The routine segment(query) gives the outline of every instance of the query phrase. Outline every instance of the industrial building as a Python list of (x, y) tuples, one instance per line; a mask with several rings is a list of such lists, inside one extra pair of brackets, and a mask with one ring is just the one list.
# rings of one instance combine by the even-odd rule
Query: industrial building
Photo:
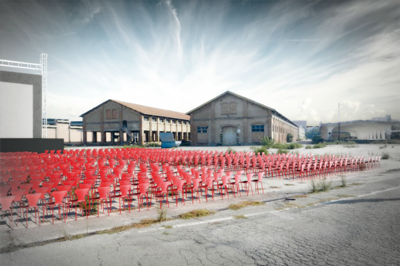
[(288, 133), (292, 135), (294, 140), (298, 140), (298, 126), (274, 109), (230, 91), (226, 91), (220, 95), (208, 101), (192, 110), (187, 113), (190, 117), (191, 135), (191, 139), (192, 145), (248, 145), (260, 143), (260, 139), (266, 137), (273, 138), (276, 142), (283, 143), (287, 142)]
[(81, 115), (83, 119), (83, 144), (104, 145), (113, 144), (134, 143), (143, 145), (149, 142), (159, 142), (159, 134), (167, 132), (173, 133), (174, 139), (178, 141), (190, 139), (190, 116), (183, 113), (146, 106), (110, 99)]

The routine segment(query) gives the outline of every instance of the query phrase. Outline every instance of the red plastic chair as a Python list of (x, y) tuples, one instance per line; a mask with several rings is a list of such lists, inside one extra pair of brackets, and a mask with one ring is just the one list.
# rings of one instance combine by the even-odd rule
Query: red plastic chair
[(137, 195), (138, 205), (138, 209), (140, 213), (140, 208), (141, 204), (143, 207), (144, 199), (145, 197), (146, 199), (146, 204), (149, 211), (149, 207), (151, 204), (151, 194), (150, 197), (150, 205), (149, 202), (149, 190), (150, 183), (140, 183), (138, 186), (138, 193), (135, 195)]
[(228, 182), (229, 176), (225, 175), (221, 177), (221, 182), (217, 184), (218, 190), (220, 191), (221, 199), (223, 199), (224, 192), (223, 191), (224, 189), (227, 196), (229, 200), (228, 187)]
[(83, 206), (84, 206), (87, 218), (88, 220), (89, 211), (87, 207), (86, 201), (88, 200), (88, 195), (89, 189), (87, 188), (85, 189), (76, 189), (74, 192), (75, 199), (71, 199), (68, 203), (68, 208), (70, 212), (71, 208), (71, 205), (75, 205), (75, 217), (77, 221), (77, 207), (79, 203), (81, 203), (81, 207), (82, 215), (83, 217)]
[(2, 213), (2, 219), (4, 219), (4, 214), (7, 212), (9, 212), (9, 217), (11, 228), (14, 229), (13, 214), (13, 204), (15, 197), (16, 196), (2, 196), (4, 197), (0, 197), (0, 204), (2, 207), (2, 209), (0, 210)]
[[(191, 191), (192, 197), (192, 205), (194, 202), (194, 192), (196, 192), (197, 193), (196, 200), (201, 201), (200, 198), (199, 193), (200, 189), (201, 191), (200, 184), (202, 180), (200, 178), (196, 178), (191, 180), (193, 182), (190, 184), (186, 184), (185, 189), (186, 194), (188, 192), (186, 191)], [(187, 198), (187, 195), (186, 196)]]
[(240, 187), (241, 175), (237, 174), (234, 177), (234, 181), (232, 181), (229, 183), (227, 184), (231, 187), (230, 188), (234, 195), (235, 198), (237, 193), (239, 193), (239, 196), (241, 196)]
[(172, 193), (172, 198), (175, 194), (176, 202), (176, 206), (178, 206), (178, 202), (179, 194), (183, 195), (182, 196), (182, 203), (185, 204), (184, 197), (184, 189), (185, 181), (183, 180), (178, 179), (174, 184), (173, 188), (170, 190)]
[[(171, 183), (168, 181), (164, 181), (160, 183), (159, 186), (156, 191), (153, 192), (157, 200), (157, 196), (160, 203), (160, 209), (161, 209), (164, 198), (165, 195), (166, 199), (166, 203), (169, 208), (168, 193), (169, 192), (168, 187), (169, 187)], [(162, 196), (162, 200), (161, 198)]]
[(261, 184), (262, 190), (264, 194), (263, 184), (262, 183), (263, 172), (259, 172), (257, 173), (258, 177), (259, 178), (251, 180), (252, 183), (253, 181), (255, 190), (257, 190), (258, 195), (259, 193), (259, 186), (257, 185)]
[(62, 206), (63, 212), (64, 222), (66, 221), (65, 206), (65, 202), (64, 200), (67, 195), (67, 192), (69, 192), (65, 190), (63, 191), (56, 191), (52, 192), (52, 197), (54, 200), (47, 203), (46, 204), (46, 210), (48, 206), (49, 207), (50, 207), (52, 211), (52, 224), (54, 224), (54, 207), (57, 206), (58, 206), (58, 210), (59, 218), (61, 221), (61, 216), (60, 212)]
[(36, 193), (34, 194), (29, 194), (25, 195), (25, 197), (27, 200), (27, 205), (21, 206), (21, 208), (25, 208), (26, 210), (26, 226), (28, 229), (28, 216), (30, 208), (35, 210), (35, 221), (37, 224), (37, 217), (36, 213), (38, 213), (39, 219), (39, 226), (41, 225), (40, 222), (40, 214), (39, 210), (38, 203), (39, 202), (41, 197), (42, 197), (42, 193)]
[(104, 203), (106, 204), (107, 208), (108, 215), (109, 215), (111, 208), (111, 202), (109, 198), (110, 188), (110, 186), (105, 186), (103, 187), (98, 187), (97, 190), (98, 194), (95, 195), (92, 199), (93, 202), (96, 201), (98, 206), (98, 216), (99, 218), (100, 205), (100, 203), (103, 208), (103, 215), (104, 213)]
[[(249, 195), (249, 191), (251, 189), (252, 194), (253, 196), (253, 191), (251, 183), (252, 179), (253, 173), (248, 173), (246, 174), (247, 180), (244, 180), (240, 181), (241, 187), (242, 185), (242, 191), (244, 186), (246, 190), (247, 191), (247, 195)], [(250, 187), (250, 189), (248, 188)]]
[[(125, 202), (124, 204), (125, 199), (128, 199), (128, 202), (132, 201), (131, 200), (131, 195), (130, 191), (131, 189), (131, 185), (121, 185), (119, 188), (119, 193), (115, 195), (115, 194), (111, 197), (114, 198), (118, 198), (119, 200), (119, 205), (120, 215), (121, 213), (121, 201), (122, 199), (122, 203), (125, 211)], [(130, 205), (132, 205), (129, 203), (129, 213), (130, 211)]]

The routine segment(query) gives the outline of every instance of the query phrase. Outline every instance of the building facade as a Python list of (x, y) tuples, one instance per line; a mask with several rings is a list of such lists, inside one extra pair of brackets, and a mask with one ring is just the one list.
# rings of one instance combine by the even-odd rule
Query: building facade
[(83, 141), (84, 145), (91, 144), (98, 144), (102, 145), (113, 144), (122, 144), (126, 142), (139, 144), (143, 145), (147, 142), (159, 142), (159, 133), (171, 132), (176, 140), (189, 140), (190, 136), (190, 116), (183, 113), (124, 102), (110, 99), (81, 115), (83, 119)]
[(216, 97), (192, 110), (187, 113), (190, 117), (191, 133), (191, 139), (192, 145), (247, 145), (260, 143), (260, 139), (266, 137), (272, 138), (277, 142), (282, 143), (286, 143), (288, 134), (292, 135), (294, 140), (298, 139), (298, 126), (282, 115), (274, 109), (229, 91), (226, 92)]
[(47, 119), (47, 138), (52, 139), (63, 139), (65, 144), (70, 145), (81, 145), (83, 142), (83, 138), (82, 125), (79, 125), (79, 122), (74, 121), (70, 121), (67, 119)]

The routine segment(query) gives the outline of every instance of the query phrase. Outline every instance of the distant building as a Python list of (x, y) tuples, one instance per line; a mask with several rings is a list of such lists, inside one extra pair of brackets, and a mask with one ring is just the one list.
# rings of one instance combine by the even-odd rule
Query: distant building
[(288, 134), (292, 135), (294, 140), (298, 139), (298, 126), (274, 109), (229, 91), (226, 91), (220, 95), (206, 102), (187, 113), (190, 117), (191, 133), (191, 139), (192, 145), (244, 145), (260, 143), (260, 139), (266, 137), (272, 138), (277, 142), (282, 143), (286, 143)]
[(307, 121), (305, 120), (300, 120), (296, 121), (293, 121), (293, 123), (295, 123), (299, 128), (299, 135), (298, 139), (301, 140), (307, 139), (306, 138), (305, 134), (307, 127)]
[(392, 121), (391, 116), (392, 115), (387, 115), (383, 117), (374, 117), (370, 120), (378, 121), (381, 121), (388, 122)]
[(47, 138), (52, 139), (64, 139), (64, 143), (67, 144), (81, 145), (83, 143), (83, 139), (82, 126), (74, 124), (67, 119), (60, 119), (48, 118), (47, 121)]
[(167, 110), (114, 100), (111, 99), (104, 102), (81, 115), (83, 119), (83, 144), (99, 144), (103, 145), (112, 144), (121, 144), (127, 142), (133, 142), (144, 145), (147, 142), (159, 142), (159, 132), (171, 132), (176, 140), (189, 140), (190, 136), (190, 131), (189, 116), (183, 113)]
[(358, 120), (354, 121), (346, 121), (340, 123), (340, 131), (339, 128), (338, 123), (329, 123), (321, 124), (320, 128), (321, 138), (327, 141), (332, 140), (337, 140), (340, 136), (340, 139), (367, 140), (383, 140), (390, 139), (394, 128), (400, 123), (396, 122), (371, 120)]

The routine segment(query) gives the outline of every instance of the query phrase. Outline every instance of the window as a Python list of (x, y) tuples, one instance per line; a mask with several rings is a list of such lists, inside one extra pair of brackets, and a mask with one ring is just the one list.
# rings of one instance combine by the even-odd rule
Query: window
[(114, 109), (112, 111), (112, 117), (113, 119), (117, 119), (117, 111), (118, 110)]
[(207, 133), (208, 131), (208, 126), (201, 126), (197, 127), (197, 133)]
[(162, 118), (159, 119), (160, 122), (164, 122), (164, 119)]
[(111, 119), (111, 111), (112, 110), (108, 109), (106, 111), (106, 119)]
[(264, 125), (252, 125), (252, 132), (264, 132)]
[(166, 119), (166, 122), (169, 123), (170, 121), (170, 119)]
[(228, 103), (221, 103), (221, 114), (223, 115), (236, 114), (237, 112), (237, 103), (235, 102), (232, 102)]
[(149, 121), (149, 117), (143, 117), (144, 121)]
[(157, 122), (157, 118), (154, 118), (153, 116), (152, 120), (153, 122)]
[(237, 112), (237, 106), (236, 102), (231, 102), (229, 105), (229, 113), (232, 114), (236, 114)]

